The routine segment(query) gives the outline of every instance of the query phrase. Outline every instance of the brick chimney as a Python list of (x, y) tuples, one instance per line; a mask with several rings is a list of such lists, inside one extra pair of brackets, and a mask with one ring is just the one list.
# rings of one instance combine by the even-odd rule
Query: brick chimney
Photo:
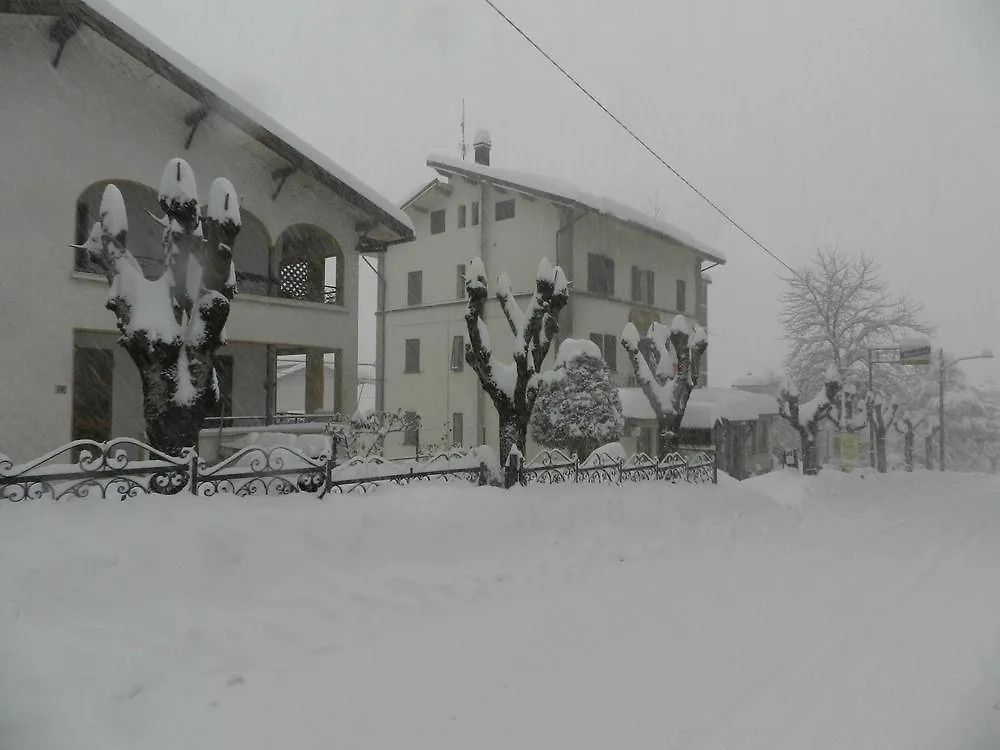
[(474, 159), (476, 163), (486, 166), (490, 165), (491, 138), (489, 133), (486, 129), (481, 129), (476, 132), (473, 142), (474, 154)]

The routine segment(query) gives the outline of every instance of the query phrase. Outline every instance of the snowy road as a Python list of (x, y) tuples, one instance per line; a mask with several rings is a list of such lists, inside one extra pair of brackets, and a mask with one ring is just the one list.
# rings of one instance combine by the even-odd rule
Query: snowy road
[[(119, 601), (94, 583), (92, 608), (83, 592), (64, 605), (24, 588), (17, 594), (19, 617), (3, 619), (0, 634), (28, 650), (48, 642), (47, 658), (15, 659), (41, 697), (76, 703), (57, 723), (82, 748), (530, 748), (790, 749), (863, 748), (1000, 748), (1000, 485), (988, 478), (893, 477), (889, 480), (821, 477), (803, 499), (800, 480), (780, 477), (689, 491), (665, 513), (661, 501), (625, 489), (619, 497), (529, 496), (470, 506), (468, 498), (438, 500), (429, 518), (395, 503), (338, 510), (341, 536), (331, 541), (315, 528), (317, 509), (272, 515), (267, 506), (248, 510), (253, 519), (223, 532), (227, 520), (210, 518), (198, 533), (179, 508), (155, 540), (134, 538), (138, 525), (111, 532), (132, 541), (100, 574), (139, 601)], [(38, 563), (45, 556), (36, 552), (30, 578), (53, 595), (81, 587)], [(27, 518), (0, 514), (25, 536), (53, 522), (47, 511)], [(170, 572), (156, 564), (183, 536), (207, 538), (181, 543), (178, 552), (194, 559)], [(93, 519), (74, 507), (79, 534), (107, 528), (107, 510)], [(69, 550), (78, 567), (111, 542), (95, 541)], [(256, 557), (267, 538), (297, 547)], [(461, 505), (478, 520), (448, 524)], [(50, 619), (57, 611), (78, 619), (71, 629)], [(149, 507), (128, 514), (137, 525), (155, 514)], [(204, 571), (207, 558), (221, 571)], [(9, 572), (3, 586), (18, 586)]]

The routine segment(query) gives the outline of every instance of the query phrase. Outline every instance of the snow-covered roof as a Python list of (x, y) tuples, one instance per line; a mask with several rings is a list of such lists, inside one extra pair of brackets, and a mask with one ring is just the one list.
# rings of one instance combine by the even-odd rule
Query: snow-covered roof
[(758, 387), (765, 387), (775, 385), (775, 380), (771, 377), (767, 375), (763, 375), (755, 374), (751, 372), (747, 372), (746, 374), (735, 379), (731, 384), (733, 388)]
[(201, 103), (299, 169), (330, 189), (346, 201), (368, 214), (379, 225), (368, 236), (390, 244), (414, 239), (413, 221), (399, 207), (325, 155), (165, 44), (154, 35), (106, 0), (0, 0), (0, 13), (24, 13), (33, 15), (62, 16), (70, 14)]
[[(768, 395), (752, 393), (729, 388), (706, 387), (693, 390), (687, 405), (682, 423), (682, 428), (693, 429), (711, 428), (718, 420), (741, 421), (753, 421), (762, 416), (777, 414), (779, 406), (776, 399)], [(624, 387), (618, 389), (622, 404), (624, 417), (628, 419), (647, 420), (656, 420), (655, 413), (639, 387)]]
[(522, 172), (503, 169), (439, 155), (430, 155), (426, 164), (445, 176), (458, 175), (472, 179), (485, 180), (502, 187), (544, 198), (553, 202), (577, 207), (611, 217), (629, 225), (679, 243), (695, 251), (706, 259), (723, 265), (726, 261), (724, 255), (719, 251), (709, 247), (675, 226), (614, 200), (595, 195), (559, 179)]

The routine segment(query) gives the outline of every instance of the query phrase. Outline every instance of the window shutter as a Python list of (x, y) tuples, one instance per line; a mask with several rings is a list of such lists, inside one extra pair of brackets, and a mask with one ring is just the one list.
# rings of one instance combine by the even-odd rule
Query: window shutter
[(604, 257), (605, 269), (605, 292), (608, 294), (613, 296), (615, 293), (615, 278), (614, 260), (609, 257)]
[(642, 273), (638, 267), (632, 265), (631, 272), (631, 301), (642, 301)]
[(453, 337), (451, 357), (451, 369), (454, 371), (462, 371), (464, 368), (464, 337), (460, 335)]
[(655, 305), (655, 276), (653, 271), (650, 270), (645, 272), (646, 274), (646, 303), (650, 305)]
[(418, 305), (422, 303), (422, 271), (412, 271), (408, 273), (407, 282), (407, 305)]
[(407, 339), (405, 342), (405, 355), (404, 372), (409, 373), (415, 373), (420, 371), (420, 339)]
[(613, 374), (617, 373), (617, 337), (609, 334), (604, 336), (604, 354), (606, 363), (611, 373)]
[(458, 264), (456, 271), (456, 295), (458, 299), (462, 299), (466, 297), (465, 278), (465, 264)]

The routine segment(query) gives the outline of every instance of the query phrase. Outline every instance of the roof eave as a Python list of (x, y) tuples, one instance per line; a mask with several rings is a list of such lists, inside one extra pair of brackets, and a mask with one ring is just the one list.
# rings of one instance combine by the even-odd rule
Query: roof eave
[(701, 248), (694, 247), (671, 235), (634, 222), (602, 213), (594, 207), (566, 197), (530, 188), (515, 182), (492, 176), (483, 175), (472, 170), (464, 170), (433, 159), (427, 159), (427, 166), (433, 169), (443, 176), (457, 175), (476, 181), (487, 181), (506, 189), (539, 197), (561, 206), (579, 209), (585, 212), (602, 216), (608, 216), (614, 220), (639, 231), (680, 244), (701, 258), (719, 265), (726, 265), (726, 259)]
[(394, 244), (416, 239), (413, 230), (350, 186), (341, 181), (265, 127), (250, 118), (157, 53), (147, 47), (123, 29), (80, 0), (0, 0), (0, 12), (42, 16), (72, 14), (138, 61), (213, 111), (301, 171), (329, 189), (348, 203), (374, 219), (397, 237), (384, 242)]

